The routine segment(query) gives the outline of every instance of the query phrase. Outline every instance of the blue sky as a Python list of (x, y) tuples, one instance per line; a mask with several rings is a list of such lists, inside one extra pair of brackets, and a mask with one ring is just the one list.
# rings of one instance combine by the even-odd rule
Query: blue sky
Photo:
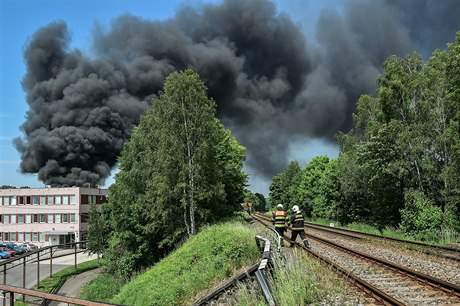
[[(182, 4), (199, 4), (195, 1), (150, 1), (84, 0), (72, 0), (68, 1), (50, 0), (31, 0), (27, 1), (15, 0), (0, 0), (0, 185), (42, 187), (43, 183), (37, 180), (36, 175), (26, 175), (19, 172), (20, 155), (11, 143), (14, 138), (21, 136), (20, 126), (24, 123), (28, 106), (25, 100), (25, 94), (21, 86), (21, 81), (25, 73), (25, 66), (23, 61), (22, 50), (28, 39), (36, 30), (56, 20), (62, 20), (66, 22), (71, 35), (71, 48), (79, 48), (86, 54), (91, 53), (91, 44), (92, 30), (95, 23), (109, 26), (112, 19), (126, 13), (150, 19), (163, 20), (173, 16), (178, 6)], [(313, 35), (313, 25), (320, 9), (327, 6), (331, 7), (336, 6), (337, 1), (321, 1), (282, 1), (277, 4), (278, 9), (288, 13), (298, 23), (302, 26), (307, 36)], [(315, 152), (303, 152), (304, 146), (297, 144), (291, 151), (294, 158), (302, 155), (300, 161), (305, 163), (315, 155), (324, 154), (334, 157), (338, 154), (336, 147), (324, 144), (319, 141), (314, 141)], [(267, 193), (267, 182), (261, 182), (255, 177), (251, 177), (252, 191)], [(106, 188), (113, 182), (113, 176), (104, 183)], [(305, 10), (309, 11), (309, 19), (303, 19), (303, 14)]]

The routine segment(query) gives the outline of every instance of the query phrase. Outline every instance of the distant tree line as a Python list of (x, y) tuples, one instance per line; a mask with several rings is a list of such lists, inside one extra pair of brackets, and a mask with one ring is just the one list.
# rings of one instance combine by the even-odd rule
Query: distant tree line
[(436, 50), (425, 63), (417, 52), (403, 58), (392, 56), (384, 64), (384, 71), (378, 79), (378, 87), (374, 96), (363, 95), (357, 102), (353, 128), (347, 133), (338, 133), (337, 138), (340, 148), (339, 158), (332, 160), (324, 156), (316, 157), (302, 169), (296, 161), (291, 162), (284, 171), (274, 177), (270, 186), (270, 201), (272, 205), (279, 202), (291, 205), (297, 204), (311, 217), (334, 219), (345, 223), (356, 222), (366, 222), (382, 228), (389, 226), (398, 227), (408, 233), (423, 236), (423, 233), (448, 228), (460, 231), (460, 31), (455, 43), (449, 44), (447, 50)]
[(90, 211), (89, 247), (91, 251), (104, 254), (103, 261), (106, 270), (124, 280), (153, 264), (190, 236), (195, 234), (200, 227), (227, 218), (241, 208), (247, 176), (242, 170), (245, 157), (245, 150), (215, 116), (216, 103), (207, 96), (207, 88), (196, 73), (189, 69), (181, 72), (174, 72), (166, 78), (163, 90), (135, 128), (129, 141), (125, 144), (119, 160), (120, 171), (115, 178), (115, 183), (110, 187), (108, 201), (99, 212), (95, 207)]

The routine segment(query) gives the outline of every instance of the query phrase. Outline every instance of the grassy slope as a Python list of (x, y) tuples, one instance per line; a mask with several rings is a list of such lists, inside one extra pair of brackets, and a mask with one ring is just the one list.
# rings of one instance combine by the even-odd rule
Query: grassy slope
[(259, 252), (254, 241), (255, 233), (241, 223), (231, 222), (209, 227), (190, 239), (180, 248), (154, 266), (125, 285), (121, 290), (111, 301), (113, 303), (131, 305), (179, 305), (190, 304), (196, 299), (219, 282), (234, 274), (236, 270), (244, 266), (254, 264), (259, 259)]

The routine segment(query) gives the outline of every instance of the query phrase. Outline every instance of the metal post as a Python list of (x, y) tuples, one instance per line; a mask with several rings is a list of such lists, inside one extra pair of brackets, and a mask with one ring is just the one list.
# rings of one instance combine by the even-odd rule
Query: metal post
[(75, 257), (74, 264), (74, 268), (77, 269), (77, 245), (78, 244), (74, 243), (74, 249), (75, 255), (74, 253)]
[[(6, 285), (6, 264), (3, 264), (3, 274), (4, 272), (3, 279), (3, 284)], [(6, 291), (3, 291), (3, 306), (7, 305), (6, 304)]]
[[(26, 286), (26, 257), (24, 257), (23, 260), (23, 288), (27, 287)], [(23, 293), (22, 297), (22, 301), (25, 302), (25, 296)]]
[(52, 263), (53, 251), (53, 247), (51, 247), (50, 250), (50, 277), (52, 277)]
[(40, 251), (38, 251), (37, 254), (37, 289), (41, 288), (40, 287)]
[(10, 304), (9, 302), (10, 306), (14, 306), (14, 292), (10, 292)]

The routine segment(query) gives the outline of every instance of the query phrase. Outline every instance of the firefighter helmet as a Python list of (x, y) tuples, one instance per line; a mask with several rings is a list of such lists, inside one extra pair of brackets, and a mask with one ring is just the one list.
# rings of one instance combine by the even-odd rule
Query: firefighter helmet
[(296, 212), (300, 211), (298, 206), (296, 205), (295, 204), (292, 208), (293, 211)]
[(277, 209), (281, 209), (279, 210), (283, 209), (283, 205), (282, 204), (278, 204), (277, 207)]

